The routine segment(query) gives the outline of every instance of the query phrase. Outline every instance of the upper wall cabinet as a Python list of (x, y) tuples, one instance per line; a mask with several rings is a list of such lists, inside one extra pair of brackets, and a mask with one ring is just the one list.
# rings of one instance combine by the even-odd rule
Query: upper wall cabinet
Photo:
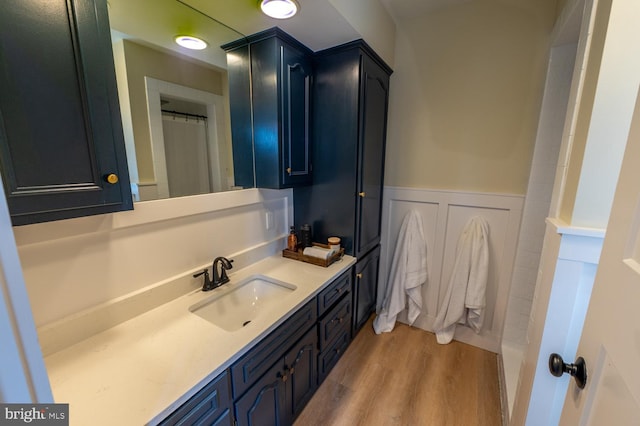
[[(223, 46), (227, 53), (231, 106), (231, 119), (233, 139), (235, 179), (237, 185), (252, 186), (254, 182), (249, 182), (255, 168), (255, 186), (263, 188), (287, 188), (311, 183), (310, 128), (310, 102), (312, 78), (312, 51), (278, 28), (274, 28)], [(254, 157), (249, 159), (246, 155), (252, 145)]]
[(18, 225), (129, 209), (133, 209), (112, 56), (106, 0), (3, 0), (0, 4), (0, 168), (13, 224)]

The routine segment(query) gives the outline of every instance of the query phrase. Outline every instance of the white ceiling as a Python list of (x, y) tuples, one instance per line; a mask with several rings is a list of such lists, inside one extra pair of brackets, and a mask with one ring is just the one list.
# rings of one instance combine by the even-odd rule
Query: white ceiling
[[(354, 16), (343, 16), (334, 5), (358, 18), (365, 16), (366, 8), (373, 9), (373, 2), (380, 2), (399, 27), (403, 21), (447, 7), (475, 1), (493, 1), (521, 6), (531, 9), (539, 9), (541, 3), (548, 3), (556, 0), (297, 0), (300, 5), (300, 12), (294, 19), (280, 20), (267, 17), (261, 13), (257, 0), (108, 0), (112, 27), (125, 35), (166, 49), (177, 50), (172, 38), (180, 32), (203, 37), (214, 47), (277, 25), (315, 51), (364, 37), (349, 23), (348, 18), (355, 22)], [(221, 67), (226, 68), (225, 54), (217, 48), (195, 53), (182, 48), (181, 53)], [(371, 37), (388, 37), (383, 28), (362, 28)], [(380, 52), (393, 58), (393, 40), (390, 39), (391, 47)], [(236, 32), (217, 24), (211, 17), (236, 30)]]
[[(295, 19), (279, 20), (267, 17), (260, 12), (258, 0), (108, 0), (111, 26), (118, 33), (113, 33), (114, 37), (131, 38), (167, 49), (178, 50), (182, 53), (205, 62), (226, 68), (226, 60), (224, 54), (218, 49), (207, 49), (207, 51), (195, 52), (177, 47), (173, 42), (174, 35), (185, 33), (202, 37), (212, 46), (217, 46), (277, 25), (314, 51), (333, 46), (362, 37), (331, 4), (329, 0), (298, 0), (301, 9)], [(209, 16), (236, 30), (236, 32), (216, 23)]]
[(434, 11), (443, 7), (470, 2), (471, 0), (379, 0), (387, 9), (390, 14), (397, 22), (401, 20), (418, 16)]

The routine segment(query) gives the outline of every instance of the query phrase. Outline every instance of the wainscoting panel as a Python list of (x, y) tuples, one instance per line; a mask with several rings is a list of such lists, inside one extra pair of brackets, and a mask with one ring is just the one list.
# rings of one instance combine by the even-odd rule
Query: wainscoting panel
[[(387, 284), (388, 275), (401, 224), (406, 214), (411, 210), (415, 210), (421, 215), (427, 243), (428, 282), (422, 289), (423, 309), (414, 326), (430, 331), (446, 291), (455, 261), (457, 241), (468, 220), (475, 216), (482, 216), (489, 223), (489, 271), (484, 324), (480, 335), (463, 326), (457, 327), (454, 339), (495, 352), (499, 352), (501, 336), (504, 325), (505, 315), (524, 198), (523, 196), (503, 194), (471, 193), (409, 188), (385, 187), (383, 205), (380, 281), (378, 291), (378, 307), (381, 305)], [(400, 321), (406, 322), (406, 314), (398, 316)]]

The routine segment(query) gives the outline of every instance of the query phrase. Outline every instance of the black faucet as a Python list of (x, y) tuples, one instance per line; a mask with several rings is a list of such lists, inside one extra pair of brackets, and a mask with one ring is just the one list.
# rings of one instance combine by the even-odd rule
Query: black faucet
[[(232, 269), (232, 264), (233, 260), (230, 260), (224, 257), (218, 257), (214, 259), (212, 270), (213, 268), (213, 289), (220, 286), (230, 281), (225, 270)], [(218, 269), (217, 264), (220, 263), (220, 274), (218, 274)]]
[[(203, 271), (193, 275), (194, 278), (204, 275), (204, 283), (202, 289), (204, 291), (209, 291), (221, 286), (229, 281), (229, 279), (226, 273), (226, 269), (232, 269), (232, 264), (233, 260), (230, 260), (224, 257), (217, 257), (213, 263), (213, 280), (211, 280), (209, 274), (208, 269), (204, 269)], [(218, 262), (220, 264), (221, 274), (218, 273)]]

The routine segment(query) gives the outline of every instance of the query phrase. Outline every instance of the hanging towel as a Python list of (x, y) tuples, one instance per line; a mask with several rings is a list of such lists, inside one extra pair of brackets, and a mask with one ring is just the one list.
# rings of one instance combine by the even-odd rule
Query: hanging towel
[(485, 296), (488, 272), (488, 258), (489, 254), (488, 241), (488, 223), (481, 217), (476, 216), (469, 220), (459, 238), (456, 250), (456, 257), (452, 273), (443, 303), (438, 311), (433, 327), (439, 344), (449, 344), (453, 338), (457, 323), (468, 325), (478, 334), (482, 326), (485, 303)]
[(380, 311), (374, 320), (373, 325), (376, 334), (392, 331), (395, 325), (397, 315), (404, 310), (408, 302), (408, 320), (411, 325), (421, 312), (422, 304), (421, 287), (427, 280), (427, 250), (421, 216), (417, 211), (412, 210), (405, 217), (401, 226), (393, 257), (383, 303)]

